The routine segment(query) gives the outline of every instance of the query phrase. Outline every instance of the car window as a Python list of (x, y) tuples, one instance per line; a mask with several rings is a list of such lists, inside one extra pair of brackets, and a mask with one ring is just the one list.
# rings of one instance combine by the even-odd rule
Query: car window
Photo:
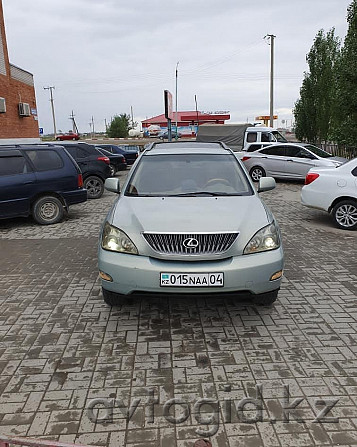
[(272, 141), (272, 137), (270, 133), (268, 132), (262, 132), (261, 135), (261, 141), (264, 142), (268, 142)]
[(65, 146), (65, 148), (70, 154), (74, 159), (77, 159), (78, 158), (77, 151), (77, 147), (75, 146)]
[(125, 194), (139, 196), (173, 196), (202, 194), (233, 195), (252, 195), (253, 192), (245, 174), (234, 155), (202, 154), (182, 154), (172, 155), (158, 154), (143, 156), (135, 171), (129, 181)]
[(261, 154), (270, 155), (281, 156), (285, 156), (285, 147), (283, 146), (272, 146), (274, 147), (269, 147), (261, 150), (260, 152)]
[(258, 141), (257, 140), (257, 133), (255, 132), (248, 132), (247, 137), (247, 142), (249, 143)]
[(63, 167), (63, 161), (57, 152), (53, 150), (27, 150), (26, 153), (30, 159), (34, 166), (36, 170), (40, 171), (53, 170)]
[(249, 146), (247, 150), (247, 152), (253, 152), (261, 148), (263, 146), (260, 144), (253, 144)]
[(305, 145), (306, 148), (314, 154), (318, 156), (319, 157), (324, 158), (328, 158), (333, 156), (333, 155), (313, 145)]
[(357, 177), (357, 167), (355, 167), (352, 171), (352, 175), (356, 177)]
[(27, 164), (25, 158), (21, 156), (9, 156), (5, 157), (0, 157), (0, 176), (13, 175), (26, 173), (31, 169), (29, 169)]

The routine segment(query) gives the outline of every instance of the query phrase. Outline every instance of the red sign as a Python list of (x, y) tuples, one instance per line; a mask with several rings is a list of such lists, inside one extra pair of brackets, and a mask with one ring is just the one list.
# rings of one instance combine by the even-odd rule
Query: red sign
[(164, 90), (164, 95), (165, 113), (165, 118), (168, 119), (172, 120), (173, 118), (173, 108), (172, 95), (168, 90)]

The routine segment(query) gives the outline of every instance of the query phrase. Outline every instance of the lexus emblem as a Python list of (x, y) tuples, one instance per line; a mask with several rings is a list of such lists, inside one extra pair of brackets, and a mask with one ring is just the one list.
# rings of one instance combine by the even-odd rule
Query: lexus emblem
[(198, 240), (194, 238), (187, 238), (183, 241), (183, 245), (185, 248), (192, 249), (197, 248), (199, 244)]

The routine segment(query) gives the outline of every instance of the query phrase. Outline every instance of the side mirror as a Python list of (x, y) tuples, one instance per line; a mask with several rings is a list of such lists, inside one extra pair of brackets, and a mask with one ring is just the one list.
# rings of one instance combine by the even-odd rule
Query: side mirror
[(106, 190), (119, 194), (120, 192), (120, 186), (119, 179), (115, 178), (107, 178), (104, 185)]
[(276, 183), (274, 178), (272, 177), (262, 177), (261, 179), (260, 177), (257, 193), (267, 191), (274, 189), (276, 187)]

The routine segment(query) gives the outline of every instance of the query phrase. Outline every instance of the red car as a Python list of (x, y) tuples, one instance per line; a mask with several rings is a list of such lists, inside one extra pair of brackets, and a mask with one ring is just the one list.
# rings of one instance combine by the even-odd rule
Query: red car
[(60, 141), (67, 140), (79, 140), (79, 138), (80, 138), (78, 134), (73, 132), (69, 132), (65, 134), (60, 134), (56, 136), (56, 140)]

